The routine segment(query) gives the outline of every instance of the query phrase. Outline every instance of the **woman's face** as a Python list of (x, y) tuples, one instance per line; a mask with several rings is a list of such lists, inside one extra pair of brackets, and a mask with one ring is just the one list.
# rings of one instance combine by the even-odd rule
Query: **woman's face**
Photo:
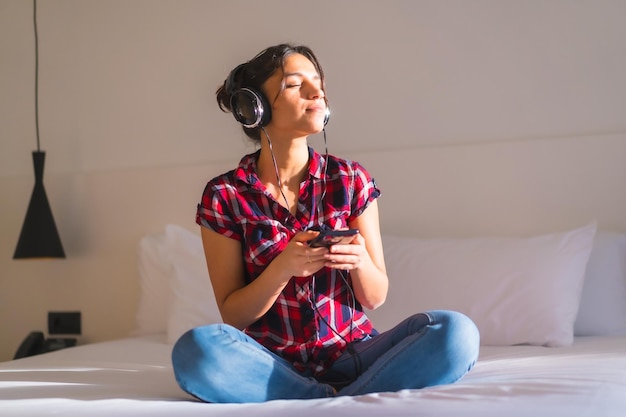
[(263, 84), (264, 91), (272, 107), (272, 118), (267, 128), (296, 136), (305, 136), (320, 132), (324, 126), (324, 119), (326, 107), (322, 87), (322, 81), (312, 62), (303, 55), (295, 53), (286, 57), (284, 65), (284, 72), (279, 69)]

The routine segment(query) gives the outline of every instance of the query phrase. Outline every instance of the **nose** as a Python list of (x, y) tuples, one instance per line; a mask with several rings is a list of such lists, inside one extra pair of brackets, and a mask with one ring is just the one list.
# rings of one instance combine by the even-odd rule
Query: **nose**
[(308, 89), (307, 90), (307, 94), (309, 99), (319, 99), (324, 98), (325, 94), (323, 89), (319, 83), (311, 82), (310, 81)]

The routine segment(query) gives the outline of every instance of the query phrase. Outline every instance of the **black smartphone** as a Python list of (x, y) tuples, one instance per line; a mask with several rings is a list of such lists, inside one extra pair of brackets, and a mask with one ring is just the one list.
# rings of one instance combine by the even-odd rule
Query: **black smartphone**
[(335, 244), (346, 244), (351, 242), (355, 235), (356, 235), (360, 232), (356, 229), (349, 229), (345, 230), (322, 230), (319, 235), (310, 241), (309, 242), (309, 247), (327, 247), (331, 246)]

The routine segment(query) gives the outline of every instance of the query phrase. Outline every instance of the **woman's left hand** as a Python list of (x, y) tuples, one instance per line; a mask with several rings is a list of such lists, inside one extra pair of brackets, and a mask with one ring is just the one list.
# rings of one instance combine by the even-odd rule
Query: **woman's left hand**
[(362, 264), (370, 259), (369, 255), (366, 249), (365, 240), (360, 234), (357, 234), (350, 244), (337, 244), (330, 246), (329, 251), (325, 256), (326, 261), (324, 265), (330, 268), (342, 270), (357, 270)]

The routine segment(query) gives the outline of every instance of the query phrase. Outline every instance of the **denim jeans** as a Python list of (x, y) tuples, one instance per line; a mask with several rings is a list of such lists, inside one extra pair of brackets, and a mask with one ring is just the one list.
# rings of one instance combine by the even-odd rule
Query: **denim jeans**
[(429, 386), (452, 383), (460, 379), (473, 367), (479, 353), (479, 333), (473, 322), (461, 313), (439, 310), (413, 315), (392, 329), (352, 345), (333, 365), (326, 374), (317, 379), (296, 370), (291, 363), (273, 353), (242, 332), (226, 324), (214, 324), (195, 328), (185, 333), (174, 345), (172, 359), (176, 380), (183, 390), (204, 401), (226, 403), (259, 402), (277, 399), (305, 399), (422, 388)]

